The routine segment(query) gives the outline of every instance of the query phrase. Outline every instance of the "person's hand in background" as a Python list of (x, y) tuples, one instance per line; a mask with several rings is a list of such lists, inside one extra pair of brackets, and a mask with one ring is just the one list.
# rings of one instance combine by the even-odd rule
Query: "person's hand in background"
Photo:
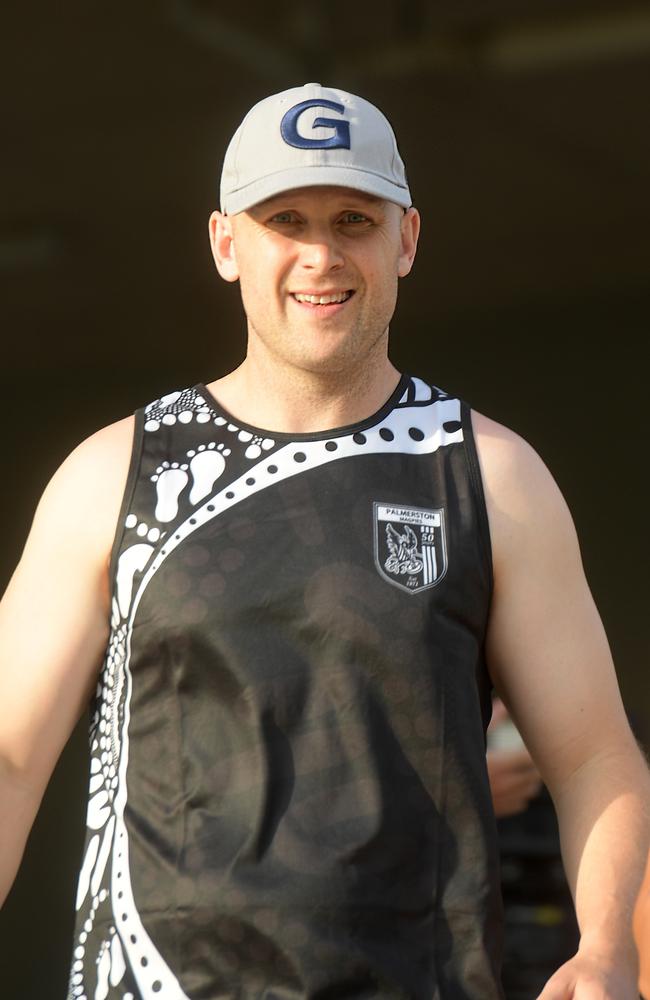
[(539, 793), (542, 783), (537, 769), (505, 707), (499, 698), (494, 700), (492, 718), (488, 730), (487, 766), (495, 816), (500, 818), (516, 814), (523, 811), (531, 800)]

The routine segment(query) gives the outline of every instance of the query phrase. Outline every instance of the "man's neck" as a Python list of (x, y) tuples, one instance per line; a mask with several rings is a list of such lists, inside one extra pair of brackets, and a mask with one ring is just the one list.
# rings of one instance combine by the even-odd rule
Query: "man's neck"
[(367, 364), (355, 371), (349, 370), (344, 373), (315, 373), (292, 369), (279, 369), (272, 366), (258, 366), (249, 356), (235, 371), (207, 385), (212, 394), (228, 413), (242, 422), (271, 431), (287, 433), (315, 433), (363, 421), (382, 407), (398, 384), (400, 375), (385, 355), (380, 364)]

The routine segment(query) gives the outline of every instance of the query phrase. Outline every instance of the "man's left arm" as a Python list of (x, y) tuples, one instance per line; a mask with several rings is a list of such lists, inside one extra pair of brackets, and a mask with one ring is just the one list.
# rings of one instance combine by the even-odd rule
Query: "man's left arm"
[(548, 470), (530, 446), (506, 429), (475, 413), (474, 424), (487, 502), (494, 562), (494, 590), (487, 641), (488, 662), (494, 684), (511, 713), (552, 796), (558, 816), (565, 869), (574, 897), (581, 938), (579, 953), (552, 976), (539, 1000), (630, 1000), (637, 997), (637, 960), (631, 932), (632, 913), (647, 854), (650, 831), (650, 782), (647, 768), (627, 723), (604, 630), (584, 576), (576, 534), (568, 509)]

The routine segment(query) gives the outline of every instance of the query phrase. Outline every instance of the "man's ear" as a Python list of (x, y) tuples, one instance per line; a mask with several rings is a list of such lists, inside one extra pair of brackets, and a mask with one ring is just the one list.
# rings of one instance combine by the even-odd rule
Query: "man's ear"
[(238, 281), (239, 273), (236, 259), (232, 228), (232, 219), (218, 211), (214, 211), (211, 215), (209, 221), (209, 234), (212, 253), (217, 270), (223, 279), (230, 282)]
[(420, 227), (420, 215), (416, 208), (410, 207), (403, 215), (401, 221), (401, 244), (400, 253), (398, 259), (398, 277), (404, 277), (410, 273), (415, 257)]

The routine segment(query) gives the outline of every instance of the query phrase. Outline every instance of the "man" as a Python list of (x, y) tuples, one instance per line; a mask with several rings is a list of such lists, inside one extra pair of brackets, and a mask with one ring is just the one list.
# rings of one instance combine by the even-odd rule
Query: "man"
[(584, 581), (573, 525), (559, 492), (537, 455), (517, 436), (421, 380), (398, 374), (387, 357), (388, 333), (399, 282), (412, 268), (420, 226), (390, 125), (376, 108), (356, 96), (311, 84), (268, 98), (250, 110), (228, 148), (222, 178), (222, 209), (210, 218), (210, 241), (219, 275), (240, 285), (248, 326), (247, 357), (238, 369), (208, 385), (174, 392), (88, 439), (68, 458), (47, 488), (1, 611), (2, 883), (6, 893), (54, 761), (100, 678), (93, 705), (88, 833), (79, 881), (70, 997), (133, 998), (498, 997), (500, 918), (495, 838), (485, 759), (491, 680), (507, 704), (554, 799), (583, 938), (579, 953), (548, 982), (543, 1000), (568, 997), (631, 1000), (637, 979), (629, 918), (647, 842), (648, 774), (626, 723), (602, 626)]

